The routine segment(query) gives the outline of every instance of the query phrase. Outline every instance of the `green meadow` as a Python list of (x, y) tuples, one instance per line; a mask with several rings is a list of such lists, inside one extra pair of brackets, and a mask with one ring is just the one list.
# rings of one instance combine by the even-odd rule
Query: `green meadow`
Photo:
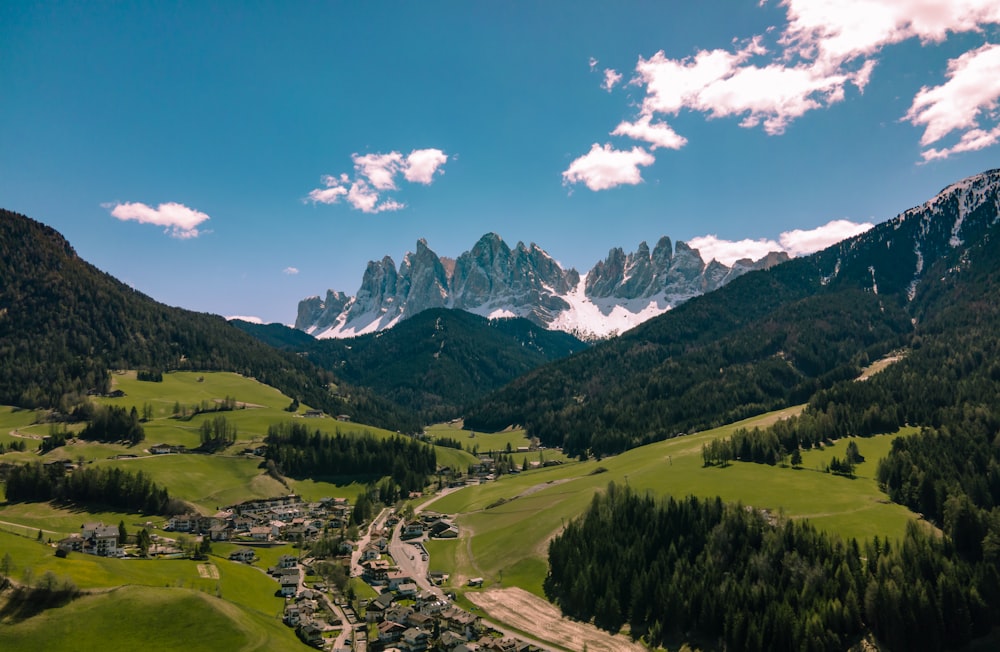
[(847, 444), (843, 440), (826, 449), (804, 452), (802, 469), (737, 462), (724, 468), (702, 466), (701, 446), (712, 439), (730, 435), (736, 428), (763, 425), (802, 409), (791, 408), (713, 430), (656, 443), (599, 461), (575, 462), (504, 477), (496, 482), (467, 488), (427, 503), (427, 509), (456, 515), (461, 532), (458, 542), (431, 542), (433, 567), (452, 574), (451, 586), (461, 587), (469, 577), (482, 576), (494, 584), (515, 585), (539, 595), (546, 570), (547, 543), (552, 536), (586, 508), (595, 492), (602, 491), (611, 481), (659, 495), (721, 497), (725, 501), (741, 503), (791, 518), (807, 518), (820, 529), (848, 538), (902, 537), (907, 522), (917, 517), (902, 506), (890, 503), (873, 478), (876, 462), (887, 453), (894, 435), (857, 440), (866, 461), (858, 466), (854, 480), (818, 471), (834, 454), (842, 457)]
[[(220, 555), (211, 555), (208, 562), (198, 562), (190, 560), (136, 559), (105, 558), (81, 553), (71, 553), (65, 558), (56, 557), (53, 547), (27, 538), (0, 531), (0, 548), (11, 555), (14, 566), (11, 576), (16, 579), (23, 579), (27, 568), (36, 579), (50, 570), (59, 578), (69, 577), (82, 590), (106, 589), (126, 585), (186, 588), (210, 594), (271, 617), (281, 613), (284, 603), (283, 599), (275, 596), (278, 586), (276, 582), (258, 569), (226, 559)], [(209, 563), (217, 570), (219, 578), (203, 577), (197, 566)]]
[(523, 428), (512, 428), (496, 433), (486, 433), (469, 430), (460, 422), (436, 424), (425, 428), (425, 433), (432, 438), (450, 438), (461, 443), (465, 451), (477, 450), (481, 455), (491, 451), (498, 452), (503, 452), (510, 449), (515, 461), (519, 464), (526, 458), (529, 462), (542, 461), (567, 461), (568, 459), (561, 451), (553, 449), (518, 453), (517, 448), (529, 446), (530, 441)]
[(194, 589), (170, 587), (124, 586), (110, 590), (86, 595), (61, 608), (49, 610), (18, 623), (4, 626), (2, 632), (4, 650), (102, 650), (106, 652), (141, 650), (148, 652), (178, 650), (214, 652), (221, 650), (263, 651), (301, 647), (293, 631), (273, 615), (242, 608), (228, 601)]

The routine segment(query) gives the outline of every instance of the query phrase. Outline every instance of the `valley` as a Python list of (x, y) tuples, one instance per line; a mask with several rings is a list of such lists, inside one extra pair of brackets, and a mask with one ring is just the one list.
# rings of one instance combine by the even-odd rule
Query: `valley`
[[(859, 467), (854, 481), (819, 472), (830, 456), (844, 448), (844, 442), (806, 453), (800, 470), (744, 464), (720, 470), (701, 466), (702, 443), (731, 434), (737, 427), (764, 426), (802, 411), (795, 407), (713, 430), (642, 447), (603, 460), (575, 461), (552, 449), (514, 453), (518, 468), (524, 460), (559, 462), (435, 496), (413, 498), (416, 510), (452, 514), (461, 534), (458, 539), (426, 541), (431, 569), (450, 576), (442, 588), (456, 593), (461, 604), (474, 606), (506, 628), (559, 649), (572, 649), (572, 637), (586, 635), (597, 650), (606, 633), (566, 621), (550, 631), (551, 607), (543, 611), (549, 619), (531, 617), (533, 601), (544, 600), (547, 543), (566, 523), (584, 511), (592, 496), (614, 482), (662, 495), (713, 495), (769, 509), (788, 518), (808, 518), (822, 528), (845, 537), (899, 537), (913, 514), (884, 500), (871, 475), (876, 460), (889, 450), (893, 436), (864, 439), (861, 445), (869, 461)], [(242, 452), (263, 441), (269, 423), (291, 417), (284, 410), (290, 399), (267, 387), (232, 374), (181, 372), (165, 374), (161, 384), (137, 381), (134, 372), (115, 373), (113, 387), (125, 395), (101, 400), (114, 405), (156, 405), (143, 443), (133, 447), (75, 441), (42, 455), (42, 462), (64, 461), (140, 470), (203, 514), (212, 514), (221, 506), (293, 492), (313, 501), (329, 495), (355, 502), (364, 489), (362, 481), (338, 482), (286, 479), (287, 487), (261, 471), (259, 458)], [(125, 591), (138, 623), (145, 619), (142, 609), (182, 609), (199, 595), (222, 596), (240, 632), (260, 639), (260, 649), (282, 644), (281, 630), (261, 630), (255, 619), (282, 611), (284, 600), (273, 596), (276, 586), (266, 575), (226, 558), (239, 544), (214, 542), (210, 560), (220, 577), (206, 577), (192, 561), (111, 559), (76, 553), (61, 560), (44, 541), (56, 541), (79, 530), (81, 521), (123, 522), (130, 531), (140, 526), (161, 532), (167, 522), (161, 517), (41, 503), (0, 504), (0, 536), (15, 565), (14, 578), (30, 570), (36, 578), (47, 573), (72, 580), (86, 595), (78, 600), (93, 614), (115, 613), (119, 591)], [(172, 417), (176, 405), (214, 404), (221, 394), (255, 406), (232, 411), (239, 428), (236, 443), (217, 454), (149, 454), (149, 441), (196, 449), (198, 420), (212, 417), (211, 411), (185, 421)], [(472, 433), (458, 423), (428, 428), (432, 438), (449, 438), (482, 451), (527, 448), (524, 432)], [(1, 426), (44, 438), (47, 426), (31, 423), (39, 414), (5, 408)], [(438, 463), (458, 469), (478, 459), (467, 452), (438, 446)], [(15, 641), (36, 631), (37, 620), (57, 617), (55, 611), (24, 620), (24, 626), (8, 623)], [(344, 425), (330, 418), (312, 418), (309, 425), (331, 432)], [(293, 548), (288, 543), (268, 550), (262, 569)], [(39, 458), (34, 451), (4, 455), (3, 460)], [(205, 637), (204, 650), (236, 632)], [(59, 608), (60, 627), (76, 627), (71, 610), (64, 618)], [(487, 578), (480, 589), (466, 586), (471, 577)], [(622, 649), (630, 644), (609, 639), (606, 649)], [(102, 634), (106, 643), (117, 640), (110, 625)], [(380, 438), (393, 434), (375, 429)], [(162, 639), (167, 650), (174, 638)], [(41, 529), (43, 542), (34, 540)]]
[[(935, 649), (984, 643), (1000, 623), (1000, 365), (1000, 170), (954, 183), (926, 203), (824, 251), (741, 274), (618, 336), (590, 344), (544, 329), (538, 321), (490, 319), (437, 307), (360, 338), (320, 341), (286, 327), (240, 324), (159, 304), (85, 263), (57, 232), (8, 210), (0, 214), (0, 273), (0, 432), (0, 561), (0, 635), (20, 649), (64, 639), (72, 629), (112, 647), (135, 647), (158, 612), (197, 621), (210, 632), (192, 643), (189, 632), (159, 632), (150, 649), (292, 649), (306, 644), (327, 649), (665, 649)], [(488, 250), (554, 264), (539, 248), (507, 250), (488, 237), (468, 268)], [(422, 545), (417, 571), (398, 560), (401, 537)], [(426, 244), (416, 254), (436, 269)], [(604, 269), (629, 259), (615, 254)], [(595, 276), (593, 288), (613, 287)]]

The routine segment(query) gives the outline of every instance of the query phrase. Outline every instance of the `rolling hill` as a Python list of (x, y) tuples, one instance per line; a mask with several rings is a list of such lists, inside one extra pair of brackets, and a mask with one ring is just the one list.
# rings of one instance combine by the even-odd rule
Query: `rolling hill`
[(424, 422), (436, 422), (460, 416), (462, 407), (543, 364), (585, 349), (589, 346), (566, 332), (547, 330), (523, 318), (487, 319), (464, 311), (437, 308), (423, 311), (388, 330), (354, 338), (317, 340), (297, 330), (276, 324), (261, 325), (235, 320), (234, 325), (276, 348), (306, 355), (310, 361), (354, 385), (369, 388), (377, 394), (421, 415)]

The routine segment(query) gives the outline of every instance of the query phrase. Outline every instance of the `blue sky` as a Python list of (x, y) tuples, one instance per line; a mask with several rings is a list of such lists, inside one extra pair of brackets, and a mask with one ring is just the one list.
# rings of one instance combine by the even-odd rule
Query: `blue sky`
[(605, 3), (553, 2), (0, 3), (0, 204), (62, 231), (83, 258), (158, 300), (195, 310), (291, 323), (300, 299), (332, 289), (355, 293), (368, 260), (390, 255), (398, 263), (421, 237), (440, 255), (456, 257), (492, 230), (511, 244), (535, 242), (566, 266), (585, 272), (615, 245), (630, 251), (665, 234), (723, 259), (780, 247), (799, 254), (923, 202), (949, 183), (1000, 164), (1000, 5), (993, 0), (806, 0)]

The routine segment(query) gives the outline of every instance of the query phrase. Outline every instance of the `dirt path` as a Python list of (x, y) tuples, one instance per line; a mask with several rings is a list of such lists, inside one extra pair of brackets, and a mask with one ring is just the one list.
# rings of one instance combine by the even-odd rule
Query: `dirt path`
[(588, 650), (595, 652), (645, 652), (646, 648), (621, 635), (612, 635), (593, 626), (563, 618), (556, 606), (520, 588), (502, 588), (479, 592), (469, 591), (464, 595), (498, 622), (509, 624), (540, 640), (568, 650), (582, 650), (586, 644)]

